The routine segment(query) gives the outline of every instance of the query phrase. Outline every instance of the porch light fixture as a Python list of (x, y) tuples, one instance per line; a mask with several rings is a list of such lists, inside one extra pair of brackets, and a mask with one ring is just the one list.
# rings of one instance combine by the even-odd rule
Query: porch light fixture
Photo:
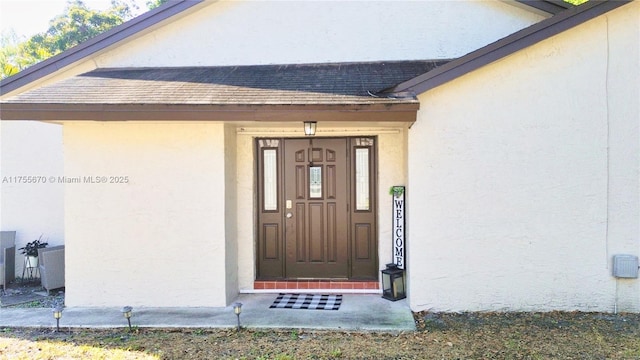
[(233, 310), (237, 317), (237, 331), (240, 331), (241, 326), (240, 323), (240, 315), (242, 311), (242, 303), (238, 302), (237, 302), (233, 304)]
[(392, 263), (386, 265), (387, 269), (381, 270), (382, 276), (383, 298), (393, 301), (395, 301), (406, 298), (406, 291), (404, 275), (404, 270), (398, 269), (396, 265)]
[(313, 121), (305, 121), (304, 124), (304, 132), (306, 136), (314, 136), (316, 132), (316, 130), (317, 122)]
[(59, 323), (60, 319), (62, 316), (63, 307), (59, 306), (56, 306), (56, 307), (52, 309), (53, 316), (56, 320), (56, 331), (58, 332), (60, 331), (59, 327)]
[(126, 306), (122, 308), (121, 312), (122, 312), (124, 317), (126, 318), (128, 322), (129, 330), (131, 330), (132, 329), (131, 320), (130, 320), (132, 316), (132, 307), (130, 306)]

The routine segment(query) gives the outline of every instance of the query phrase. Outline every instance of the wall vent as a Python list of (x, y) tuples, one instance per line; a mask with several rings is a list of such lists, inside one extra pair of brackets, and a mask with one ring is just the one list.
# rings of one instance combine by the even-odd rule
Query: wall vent
[(637, 256), (629, 255), (613, 255), (613, 276), (619, 278), (638, 278), (638, 274), (639, 262)]

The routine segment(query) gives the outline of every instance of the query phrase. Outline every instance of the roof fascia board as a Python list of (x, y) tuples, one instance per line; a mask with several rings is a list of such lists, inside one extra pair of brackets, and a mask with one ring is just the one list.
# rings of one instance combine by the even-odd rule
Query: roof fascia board
[(62, 104), (39, 104), (3, 103), (0, 109), (0, 117), (1, 121), (23, 120), (27, 119), (38, 121), (103, 121), (186, 120), (209, 121), (299, 121), (312, 115), (314, 119), (328, 121), (337, 114), (350, 121), (415, 121), (415, 117), (420, 105), (417, 101), (392, 104), (320, 104), (298, 105), (196, 105), (174, 104), (133, 105), (103, 104), (74, 105)]
[(0, 80), (0, 96), (7, 94), (81, 60), (145, 30), (167, 19), (185, 11), (196, 5), (206, 2), (204, 0), (179, 0), (168, 2), (157, 8), (143, 14), (74, 47), (30, 67), (13, 76)]
[(561, 13), (510, 35), (504, 38), (452, 61), (433, 70), (402, 83), (384, 92), (385, 93), (409, 93), (415, 96), (459, 77), (516, 52), (553, 36), (603, 14), (633, 1), (634, 0), (609, 0), (601, 1), (591, 0), (579, 6), (568, 9)]

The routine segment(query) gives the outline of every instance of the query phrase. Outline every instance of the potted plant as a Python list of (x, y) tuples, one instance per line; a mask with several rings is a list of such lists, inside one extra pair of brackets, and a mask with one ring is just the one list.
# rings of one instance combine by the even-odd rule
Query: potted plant
[(40, 237), (32, 242), (28, 242), (24, 247), (17, 249), (22, 251), (20, 252), (27, 257), (27, 263), (29, 267), (37, 267), (38, 259), (37, 260), (38, 254), (38, 249), (47, 247), (48, 243), (42, 241), (42, 234)]

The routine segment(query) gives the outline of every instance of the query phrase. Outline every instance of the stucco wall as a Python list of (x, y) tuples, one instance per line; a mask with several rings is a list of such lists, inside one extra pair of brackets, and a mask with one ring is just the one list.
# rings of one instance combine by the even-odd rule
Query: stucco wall
[[(541, 16), (499, 1), (340, 1), (220, 1), (146, 35), (137, 40), (97, 58), (96, 62), (98, 67), (244, 65), (367, 61), (380, 60), (436, 59), (458, 57), (541, 20)], [(487, 19), (491, 19), (491, 26), (487, 26)]]
[[(609, 45), (606, 89), (608, 114), (608, 194), (607, 251), (609, 255), (622, 254), (632, 254), (637, 256), (640, 252), (640, 2), (635, 1), (632, 5), (628, 5), (612, 13), (606, 20), (606, 28)], [(616, 292), (619, 310), (631, 309), (640, 313), (640, 280), (622, 279), (616, 281)]]
[(237, 208), (238, 188), (236, 156), (237, 149), (236, 142), (236, 131), (235, 126), (227, 124), (224, 128), (224, 182), (225, 210), (224, 215), (225, 237), (225, 273), (226, 303), (228, 304), (236, 298), (239, 292), (238, 283), (238, 244), (237, 235), (238, 227)]
[(640, 311), (640, 293), (637, 280), (615, 280), (611, 275), (611, 256), (617, 253), (638, 255), (640, 251), (639, 228), (640, 209), (638, 192), (640, 163), (639, 118), (639, 3), (635, 2), (423, 94), (418, 120), (409, 132), (409, 287), (411, 308), (415, 310), (454, 311), (493, 310), (535, 310)]
[(74, 183), (65, 185), (66, 277), (67, 286), (66, 306), (77, 306), (226, 306), (228, 296), (226, 287), (234, 281), (226, 279), (228, 269), (225, 256), (227, 248), (234, 246), (224, 239), (229, 233), (225, 226), (225, 212), (229, 198), (225, 193), (227, 183), (223, 174), (225, 167), (225, 127), (219, 123), (75, 123), (64, 124), (65, 175), (69, 177), (80, 176), (105, 176), (109, 182), (112, 176), (127, 176), (129, 183)]
[[(16, 122), (0, 122), (0, 230), (16, 231), (16, 249), (22, 248), (26, 243), (41, 237), (51, 245), (61, 245), (64, 241), (63, 185), (57, 182), (58, 177), (63, 175), (62, 129), (60, 125), (22, 121)], [(16, 250), (16, 276), (22, 276), (23, 258), (19, 250)]]

